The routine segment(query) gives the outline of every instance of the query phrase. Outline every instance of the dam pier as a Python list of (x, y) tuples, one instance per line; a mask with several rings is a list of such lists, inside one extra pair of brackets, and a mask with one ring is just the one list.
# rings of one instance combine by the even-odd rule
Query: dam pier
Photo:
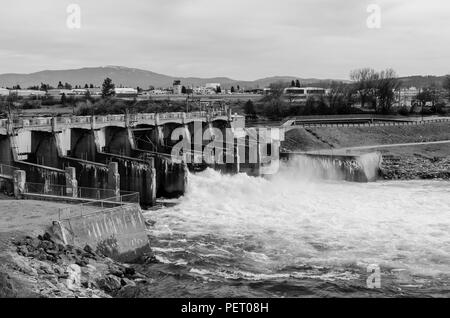
[[(184, 194), (186, 189), (188, 169), (195, 171), (209, 167), (228, 173), (244, 172), (256, 176), (264, 175), (264, 165), (271, 165), (271, 153), (278, 154), (281, 138), (270, 139), (253, 137), (259, 133), (250, 129), (246, 132), (244, 116), (232, 115), (231, 110), (224, 109), (220, 110), (183, 113), (135, 114), (92, 116), (13, 118), (0, 120), (0, 164), (4, 173), (0, 174), (3, 186), (12, 189), (12, 181), (16, 180), (16, 195), (22, 192), (75, 198), (92, 195), (94, 199), (100, 191), (107, 191), (119, 197), (121, 192), (139, 193), (139, 204), (144, 207), (154, 206), (158, 197), (172, 198)], [(214, 161), (209, 162), (204, 154), (207, 150)], [(178, 145), (188, 145), (178, 150)], [(81, 188), (85, 195), (80, 195)]]

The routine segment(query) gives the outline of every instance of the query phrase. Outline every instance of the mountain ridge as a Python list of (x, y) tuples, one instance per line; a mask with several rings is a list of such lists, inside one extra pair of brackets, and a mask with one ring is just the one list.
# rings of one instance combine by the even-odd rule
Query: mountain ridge
[(38, 85), (41, 83), (49, 84), (53, 86), (57, 85), (59, 81), (69, 83), (75, 85), (93, 84), (96, 86), (100, 86), (106, 77), (110, 77), (116, 85), (146, 88), (150, 86), (159, 87), (170, 87), (174, 80), (181, 80), (182, 84), (188, 86), (200, 86), (209, 83), (221, 83), (222, 87), (227, 88), (238, 85), (242, 87), (251, 88), (263, 88), (277, 81), (287, 81), (298, 80), (304, 83), (318, 83), (331, 80), (326, 80), (311, 78), (307, 79), (293, 76), (274, 76), (258, 79), (252, 81), (238, 80), (223, 76), (206, 78), (198, 77), (179, 77), (162, 74), (146, 70), (121, 66), (108, 65), (99, 67), (85, 67), (76, 69), (56, 70), (44, 70), (27, 74), (17, 73), (10, 73), (0, 74), (0, 87), (11, 87), (15, 85), (19, 85), (23, 88)]
[[(164, 88), (172, 86), (173, 80), (181, 80), (183, 86), (201, 86), (207, 83), (221, 83), (223, 88), (229, 88), (232, 86), (239, 86), (243, 88), (262, 88), (267, 87), (271, 84), (279, 81), (290, 82), (298, 79), (303, 85), (308, 84), (314, 84), (323, 86), (332, 81), (339, 81), (350, 83), (350, 80), (332, 79), (304, 78), (292, 76), (273, 76), (257, 79), (252, 81), (238, 80), (223, 76), (206, 78), (198, 77), (179, 77), (157, 73), (152, 71), (122, 66), (108, 65), (109, 66), (91, 67), (85, 67), (76, 69), (56, 70), (44, 70), (28, 74), (16, 73), (10, 73), (0, 74), (0, 87), (11, 87), (15, 85), (19, 85), (23, 88), (39, 85), (42, 83), (57, 86), (59, 81), (77, 85), (93, 84), (96, 86), (100, 86), (106, 77), (110, 77), (117, 86), (141, 87), (145, 89), (151, 86)], [(438, 86), (442, 84), (444, 76), (425, 75), (415, 75), (399, 77), (403, 87), (416, 86), (414, 87), (422, 88), (433, 84)]]

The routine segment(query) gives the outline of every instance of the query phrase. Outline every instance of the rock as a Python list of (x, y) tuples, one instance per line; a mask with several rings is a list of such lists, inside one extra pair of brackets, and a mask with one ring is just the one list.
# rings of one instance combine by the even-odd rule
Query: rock
[(136, 273), (132, 275), (132, 279), (134, 280), (141, 279), (146, 279), (147, 277), (142, 274), (136, 272)]
[(136, 283), (135, 282), (131, 280), (126, 278), (122, 278), (121, 281), (122, 286), (136, 286)]
[(124, 271), (126, 270), (122, 270), (119, 266), (111, 265), (109, 267), (109, 273), (120, 278), (124, 277)]
[(67, 269), (68, 277), (66, 280), (66, 285), (69, 290), (74, 290), (78, 289), (81, 285), (81, 269), (78, 265), (74, 264), (70, 264)]
[(106, 275), (108, 276), (102, 278), (97, 281), (99, 287), (103, 290), (109, 293), (114, 293), (116, 292), (122, 287), (121, 280), (117, 277), (113, 275)]
[(18, 254), (19, 254), (26, 257), (29, 255), (29, 251), (27, 247), (28, 246), (22, 245), (20, 246), (18, 246), (17, 249)]
[(16, 259), (15, 261), (18, 270), (28, 275), (33, 276), (37, 276), (37, 270), (32, 267), (24, 260)]
[(84, 267), (88, 265), (89, 263), (84, 259), (79, 259), (75, 261), (75, 264), (81, 267)]
[(44, 275), (39, 278), (43, 279), (48, 282), (54, 285), (57, 285), (59, 281), (58, 282), (58, 278), (54, 275)]
[(33, 239), (32, 239), (29, 245), (33, 247), (34, 249), (38, 249), (40, 247), (41, 241), (39, 239), (35, 238)]
[(0, 298), (13, 298), (17, 297), (17, 291), (13, 282), (11, 278), (8, 274), (1, 272), (0, 273)]
[(135, 286), (124, 286), (116, 295), (116, 297), (121, 298), (136, 298), (143, 297), (145, 296), (139, 287)]
[(52, 236), (47, 232), (46, 232), (43, 237), (44, 240), (47, 241), (53, 241)]
[(135, 270), (133, 267), (125, 267), (125, 276), (129, 277), (135, 275), (136, 271)]
[(95, 253), (93, 249), (88, 245), (86, 245), (83, 250), (87, 253), (95, 255)]
[(46, 263), (42, 263), (40, 267), (40, 271), (41, 270), (46, 274), (55, 274), (55, 272), (52, 267), (52, 266)]

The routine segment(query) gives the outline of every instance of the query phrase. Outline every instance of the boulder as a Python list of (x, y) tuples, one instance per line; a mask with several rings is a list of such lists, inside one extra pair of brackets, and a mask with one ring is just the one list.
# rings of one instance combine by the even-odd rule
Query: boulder
[(13, 282), (11, 278), (8, 274), (1, 272), (0, 273), (0, 298), (16, 298), (17, 296), (17, 291)]
[(116, 295), (116, 297), (121, 298), (135, 298), (146, 297), (138, 286), (124, 286)]
[(74, 264), (70, 264), (67, 269), (68, 277), (66, 280), (66, 285), (69, 290), (74, 290), (78, 289), (81, 285), (81, 269), (78, 265)]
[(122, 286), (136, 286), (136, 283), (135, 282), (131, 280), (126, 278), (122, 278), (121, 281)]
[(109, 293), (114, 293), (118, 291), (122, 287), (121, 280), (117, 277), (113, 275), (106, 275), (108, 276), (102, 278), (98, 280), (97, 281), (98, 286), (103, 290)]

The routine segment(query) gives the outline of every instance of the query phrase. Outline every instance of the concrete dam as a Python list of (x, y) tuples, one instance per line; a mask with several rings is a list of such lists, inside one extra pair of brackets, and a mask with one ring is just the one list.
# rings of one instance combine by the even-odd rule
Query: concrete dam
[[(225, 172), (245, 172), (252, 175), (261, 175), (264, 160), (261, 154), (261, 148), (267, 148), (267, 142), (257, 139), (255, 160), (247, 160), (252, 156), (250, 149), (256, 147), (249, 137), (243, 139), (244, 147), (238, 148), (238, 136), (231, 135), (232, 141), (220, 142), (213, 152), (214, 162), (208, 163), (201, 157), (200, 161), (191, 160), (204, 150), (218, 134), (226, 135), (231, 131), (245, 129), (245, 120), (243, 116), (234, 115), (228, 110), (182, 113), (136, 114), (97, 116), (48, 117), (6, 119), (0, 120), (0, 164), (15, 171), (19, 170), (24, 172), (25, 176), (20, 176), (29, 187), (41, 187), (43, 194), (53, 194), (53, 189), (59, 186), (57, 195), (71, 195), (76, 198), (79, 189), (86, 191), (100, 189), (111, 191), (119, 196), (121, 191), (139, 193), (141, 206), (149, 207), (154, 205), (157, 197), (177, 197), (185, 192), (188, 168), (194, 170), (209, 167)], [(172, 155), (174, 146), (182, 140), (189, 141), (194, 140), (200, 135), (201, 144), (198, 150), (189, 148), (179, 160)], [(185, 134), (177, 140), (173, 140), (173, 132), (180, 129)], [(276, 141), (276, 146), (271, 152), (279, 152), (280, 141)], [(231, 161), (224, 159), (231, 155)]]
[(52, 230), (65, 244), (81, 246), (90, 245), (103, 254), (119, 260), (133, 262), (149, 251), (146, 227), (141, 208), (155, 207), (157, 197), (171, 198), (183, 195), (187, 188), (189, 170), (198, 171), (209, 167), (227, 174), (245, 173), (252, 176), (274, 175), (285, 161), (303, 171), (315, 171), (327, 179), (332, 174), (350, 181), (374, 181), (376, 173), (368, 172), (363, 161), (377, 161), (373, 159), (352, 156), (302, 155), (280, 152), (281, 143), (284, 139), (284, 131), (279, 129), (265, 129), (245, 128), (245, 118), (223, 110), (186, 113), (138, 114), (91, 116), (21, 118), (0, 120), (0, 188), (7, 188), (18, 198), (60, 201), (78, 204), (60, 211), (59, 220), (53, 222)]

